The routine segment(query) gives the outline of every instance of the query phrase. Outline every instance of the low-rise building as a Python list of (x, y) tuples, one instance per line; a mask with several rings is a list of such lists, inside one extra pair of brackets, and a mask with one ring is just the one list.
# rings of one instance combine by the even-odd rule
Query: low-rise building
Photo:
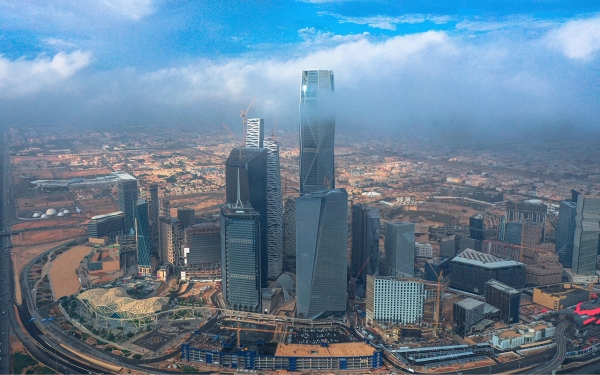
[(575, 305), (580, 302), (584, 302), (590, 300), (590, 292), (586, 289), (574, 284), (568, 283), (563, 284), (543, 286), (534, 288), (533, 297), (533, 302), (552, 310), (557, 311), (567, 307)]
[(550, 322), (534, 322), (528, 325), (520, 325), (512, 327), (513, 328), (495, 331), (491, 334), (489, 342), (495, 347), (502, 350), (512, 349), (526, 344), (531, 343), (545, 339), (554, 338), (556, 329)]
[(571, 268), (564, 268), (564, 274), (567, 278), (570, 283), (578, 284), (582, 284), (597, 283), (598, 281), (598, 276), (597, 274), (593, 275), (582, 275), (574, 273)]

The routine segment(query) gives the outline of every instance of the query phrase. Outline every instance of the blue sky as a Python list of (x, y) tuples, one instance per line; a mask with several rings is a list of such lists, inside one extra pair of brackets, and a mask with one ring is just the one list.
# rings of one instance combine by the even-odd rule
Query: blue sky
[(335, 71), (338, 127), (365, 126), (394, 129), (441, 128), (449, 132), (523, 127), (598, 128), (600, 87), (600, 5), (593, 1), (309, 1), (271, 1), (93, 0), (79, 1), (5, 0), (0, 3), (0, 106), (4, 108), (2, 122), (9, 125), (49, 125), (72, 124), (101, 125), (144, 124), (218, 126), (223, 121), (233, 123), (254, 95), (257, 102), (250, 115), (265, 118), (268, 122), (277, 117), (285, 129), (297, 128), (299, 77), (302, 69), (331, 69)]

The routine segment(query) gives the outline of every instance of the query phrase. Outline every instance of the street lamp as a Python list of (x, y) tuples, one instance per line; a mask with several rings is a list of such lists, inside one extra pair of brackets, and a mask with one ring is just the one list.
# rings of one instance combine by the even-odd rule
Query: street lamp
[(519, 371), (521, 367), (521, 362), (518, 358), (517, 360), (519, 364)]

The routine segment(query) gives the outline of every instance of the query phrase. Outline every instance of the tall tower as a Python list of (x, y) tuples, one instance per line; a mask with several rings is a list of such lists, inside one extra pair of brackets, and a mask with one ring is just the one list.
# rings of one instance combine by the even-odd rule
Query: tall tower
[(484, 219), (482, 214), (478, 214), (469, 218), (469, 222), (470, 238), (473, 239), (482, 241), (484, 238), (483, 234), (484, 224)]
[(572, 265), (572, 271), (577, 274), (582, 275), (595, 275), (599, 245), (600, 225), (600, 198), (587, 197), (583, 195), (578, 196), (576, 211), (576, 225), (574, 239)]
[(295, 211), (296, 207), (295, 203), (296, 197), (288, 197), (285, 199), (284, 212), (284, 255), (287, 257), (292, 256), (296, 256), (296, 228)]
[(577, 203), (573, 201), (561, 201), (559, 207), (559, 212), (556, 235), (556, 252), (559, 257), (559, 262), (566, 268), (571, 268), (573, 255), (573, 247), (576, 224), (576, 219)]
[(395, 276), (399, 273), (410, 276), (414, 276), (415, 238), (415, 224), (411, 223), (388, 223), (386, 227), (385, 244), (386, 263), (391, 268), (392, 276)]
[(179, 266), (179, 260), (181, 257), (181, 237), (180, 222), (178, 219), (167, 217), (162, 217), (159, 219), (160, 223), (160, 259), (163, 264), (170, 263), (175, 266)]
[(253, 118), (247, 120), (246, 138), (246, 147), (251, 148), (263, 148), (264, 136), (264, 119), (260, 118)]
[(248, 202), (260, 216), (260, 240), (259, 244), (261, 249), (261, 284), (264, 288), (268, 286), (268, 262), (267, 239), (267, 150), (263, 148), (236, 148), (231, 151), (226, 163), (226, 202), (230, 204), (235, 204), (239, 201), (244, 202)]
[[(375, 275), (379, 273), (379, 248), (380, 226), (380, 216), (377, 208), (367, 206), (366, 204), (356, 204), (352, 206), (352, 241), (351, 264), (352, 276), (356, 277), (360, 280), (359, 284), (366, 286), (366, 275)], [(362, 269), (362, 273), (358, 276), (357, 275)]]
[(348, 213), (348, 193), (343, 189), (334, 189), (327, 191), (319, 191), (304, 195), (296, 199), (296, 247), (297, 251), (296, 264), (297, 275), (296, 282), (298, 315), (307, 318), (316, 318), (324, 314), (342, 312), (346, 310), (347, 239), (348, 233), (347, 217)]
[(118, 175), (120, 179), (117, 184), (118, 188), (118, 198), (119, 208), (124, 214), (124, 226), (123, 230), (125, 234), (129, 234), (134, 228), (135, 207), (138, 200), (138, 190), (137, 179), (126, 173), (119, 173)]
[(221, 209), (221, 242), (222, 292), (227, 309), (254, 312), (262, 312), (261, 265), (261, 244), (260, 215), (249, 205), (241, 205), (239, 200), (236, 204), (227, 203)]
[(301, 94), (300, 101), (300, 195), (307, 194), (317, 191), (335, 189), (334, 175), (335, 170), (334, 159), (334, 145), (335, 119), (333, 98), (334, 86), (334, 79), (333, 72), (328, 70), (311, 70), (302, 72)]
[(136, 205), (135, 226), (135, 232), (137, 249), (138, 269), (138, 273), (146, 276), (150, 276), (152, 272), (151, 267), (151, 229), (148, 214), (149, 209), (147, 201), (140, 199)]
[(283, 216), (283, 207), (280, 171), (279, 146), (275, 140), (264, 140), (264, 146), (267, 151), (267, 243), (268, 265), (268, 278), (273, 281), (281, 274), (283, 262), (283, 233), (284, 229)]
[(160, 210), (159, 193), (159, 189), (157, 184), (151, 184), (149, 188), (150, 195), (150, 199), (148, 203), (151, 240), (150, 242), (153, 255), (158, 255), (159, 249), (159, 224)]

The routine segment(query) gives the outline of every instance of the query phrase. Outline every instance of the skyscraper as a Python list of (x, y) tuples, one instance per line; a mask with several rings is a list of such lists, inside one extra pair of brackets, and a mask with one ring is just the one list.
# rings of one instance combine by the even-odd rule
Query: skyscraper
[(125, 234), (130, 233), (134, 227), (135, 207), (138, 200), (138, 190), (137, 179), (126, 173), (119, 173), (118, 175), (120, 179), (117, 184), (118, 188), (118, 198), (119, 208), (124, 214), (124, 226), (123, 230)]
[(160, 212), (159, 193), (159, 189), (157, 184), (151, 184), (149, 188), (150, 195), (149, 206), (149, 217), (151, 237), (151, 245), (152, 253), (156, 256), (158, 256), (159, 248), (159, 222)]
[(333, 99), (334, 85), (334, 79), (333, 72), (328, 70), (311, 70), (302, 72), (300, 107), (300, 194), (308, 194), (316, 191), (333, 189), (335, 185), (334, 176), (334, 145), (335, 119)]
[(559, 257), (559, 262), (566, 268), (571, 268), (573, 255), (573, 247), (576, 224), (577, 203), (572, 201), (565, 200), (560, 202), (559, 209), (559, 213), (556, 234), (556, 252)]
[(400, 273), (409, 276), (414, 276), (415, 239), (415, 224), (411, 223), (388, 223), (386, 227), (385, 241), (385, 245), (386, 262), (391, 272), (390, 276), (395, 276)]
[[(377, 275), (379, 272), (379, 242), (380, 222), (379, 209), (365, 205), (367, 204), (356, 204), (352, 206), (352, 241), (351, 266), (352, 276), (358, 278), (357, 283), (366, 286), (366, 275)], [(359, 271), (362, 274), (358, 275)]]
[(180, 266), (179, 261), (181, 257), (181, 237), (180, 222), (177, 218), (164, 217), (159, 218), (160, 226), (160, 259), (162, 263), (170, 263), (176, 266)]
[[(260, 215), (260, 239), (259, 243), (261, 250), (261, 285), (265, 288), (268, 284), (268, 263), (267, 240), (267, 150), (263, 148), (235, 148), (231, 152), (226, 163), (226, 203), (235, 204), (239, 201), (244, 202), (249, 202), (250, 206)], [(239, 187), (239, 200), (238, 197), (238, 185)]]
[(261, 245), (260, 216), (249, 204), (243, 205), (239, 201), (235, 204), (225, 204), (221, 209), (221, 246), (222, 288), (223, 298), (228, 309), (255, 312), (262, 312), (261, 273)]
[(484, 238), (483, 234), (484, 224), (484, 219), (482, 214), (478, 214), (469, 218), (469, 220), (470, 238), (482, 241)]
[(296, 262), (297, 276), (296, 280), (297, 300), (297, 314), (306, 318), (315, 318), (328, 313), (338, 313), (346, 310), (347, 239), (348, 231), (347, 219), (348, 209), (348, 193), (343, 189), (334, 189), (329, 191), (319, 191), (304, 195), (296, 199), (296, 245), (297, 253)]
[(195, 210), (191, 208), (178, 208), (177, 211), (177, 217), (180, 221), (181, 228), (182, 230), (195, 224), (196, 219), (195, 216)]
[(267, 243), (268, 265), (268, 277), (271, 281), (275, 279), (282, 273), (283, 243), (283, 208), (280, 172), (279, 145), (273, 140), (264, 140), (264, 146), (267, 151)]
[(284, 255), (287, 257), (296, 255), (296, 232), (295, 209), (295, 203), (296, 197), (288, 197), (285, 199), (284, 212)]
[(151, 275), (151, 232), (150, 227), (148, 202), (144, 200), (140, 199), (136, 205), (135, 218), (135, 231), (137, 251), (138, 267), (138, 273), (147, 276)]
[(253, 118), (247, 120), (246, 127), (246, 147), (251, 148), (263, 148), (264, 136), (264, 119), (260, 118)]
[(572, 271), (577, 274), (582, 275), (594, 275), (596, 270), (597, 257), (599, 245), (600, 225), (600, 198), (595, 198), (579, 195), (576, 210), (576, 225), (574, 237), (572, 265)]

